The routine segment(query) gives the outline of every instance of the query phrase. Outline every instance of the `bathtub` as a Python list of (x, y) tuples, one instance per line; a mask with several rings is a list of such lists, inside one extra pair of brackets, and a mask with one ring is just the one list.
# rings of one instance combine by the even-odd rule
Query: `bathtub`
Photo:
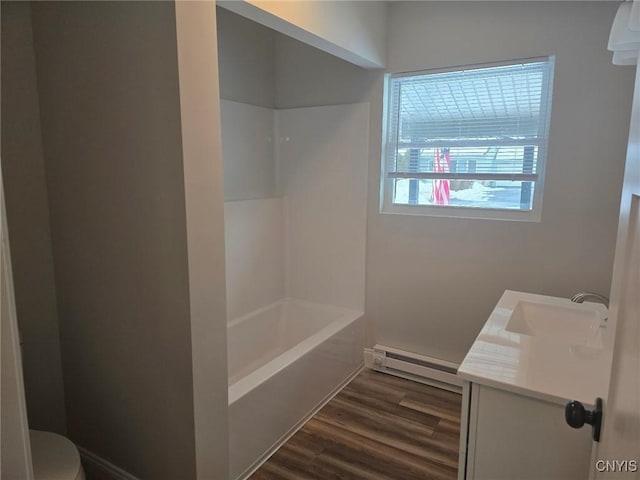
[(246, 478), (359, 370), (363, 364), (364, 321), (362, 312), (287, 298), (232, 321), (228, 325), (230, 479)]

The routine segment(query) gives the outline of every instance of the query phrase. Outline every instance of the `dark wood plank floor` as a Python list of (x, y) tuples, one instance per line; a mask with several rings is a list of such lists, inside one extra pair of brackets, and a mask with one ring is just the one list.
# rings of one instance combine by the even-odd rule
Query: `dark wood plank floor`
[(263, 465), (251, 476), (251, 480), (326, 480), (330, 479), (393, 480), (455, 480), (457, 472), (460, 423), (461, 396), (451, 392), (365, 369), (312, 418)]

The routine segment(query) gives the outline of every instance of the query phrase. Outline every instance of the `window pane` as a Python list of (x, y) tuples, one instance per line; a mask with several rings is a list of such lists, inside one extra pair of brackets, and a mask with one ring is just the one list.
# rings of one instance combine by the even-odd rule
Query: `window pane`
[(537, 62), (439, 73), (423, 74), (394, 78), (392, 88), (397, 89), (399, 140), (481, 138), (514, 138), (539, 137), (545, 120), (541, 117), (545, 72), (548, 66), (548, 62)]
[(418, 205), (502, 209), (530, 211), (532, 207), (535, 182), (508, 181), (466, 180), (439, 180), (403, 179), (394, 179), (394, 187), (393, 203), (397, 205)]

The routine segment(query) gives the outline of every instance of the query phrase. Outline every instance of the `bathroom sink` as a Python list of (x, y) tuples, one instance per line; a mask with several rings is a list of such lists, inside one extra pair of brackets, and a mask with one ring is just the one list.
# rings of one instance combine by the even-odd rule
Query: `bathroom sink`
[(574, 345), (579, 345), (602, 349), (601, 314), (586, 304), (579, 304), (557, 305), (519, 300), (513, 310), (506, 326), (505, 330), (515, 333), (522, 334), (542, 339)]

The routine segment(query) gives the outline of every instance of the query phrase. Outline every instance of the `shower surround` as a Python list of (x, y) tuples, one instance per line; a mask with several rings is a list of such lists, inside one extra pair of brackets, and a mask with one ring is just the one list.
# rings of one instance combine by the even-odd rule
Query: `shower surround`
[(225, 163), (225, 209), (229, 372), (229, 421), (231, 479), (246, 478), (361, 368), (364, 343), (364, 293), (369, 104), (359, 104), (275, 110), (227, 101), (222, 101), (223, 156)]

